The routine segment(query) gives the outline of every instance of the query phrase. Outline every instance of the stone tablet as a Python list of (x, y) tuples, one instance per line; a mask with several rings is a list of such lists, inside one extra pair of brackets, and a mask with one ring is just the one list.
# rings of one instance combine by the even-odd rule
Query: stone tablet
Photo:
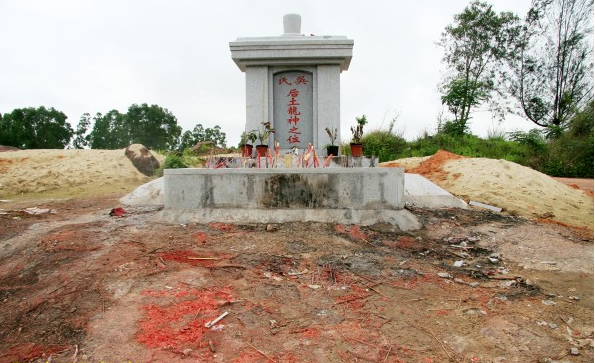
[(273, 125), (275, 129), (274, 140), (279, 143), (281, 149), (289, 149), (295, 147), (302, 149), (306, 149), (309, 144), (313, 144), (313, 78), (312, 73), (297, 71), (287, 71), (278, 73), (273, 76)]

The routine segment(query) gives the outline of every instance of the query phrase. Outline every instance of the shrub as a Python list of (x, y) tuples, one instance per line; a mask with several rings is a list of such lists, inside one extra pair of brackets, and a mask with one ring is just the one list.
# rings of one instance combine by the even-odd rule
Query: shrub
[(394, 134), (389, 131), (375, 130), (368, 133), (362, 137), (362, 142), (364, 146), (364, 154), (376, 156), (379, 158), (379, 162), (394, 160), (400, 155), (407, 144), (406, 140), (401, 137)]
[[(574, 117), (569, 123), (569, 127), (555, 139), (551, 139), (552, 129), (542, 130), (534, 129), (527, 132), (517, 131), (506, 134), (494, 133), (486, 140), (469, 133), (453, 122), (447, 122), (438, 128), (438, 132), (434, 135), (425, 134), (409, 142), (391, 132), (392, 126), (388, 131), (378, 130), (366, 134), (362, 139), (365, 154), (378, 156), (380, 162), (411, 157), (420, 157), (432, 155), (441, 149), (463, 156), (503, 159), (529, 167), (552, 176), (593, 178), (594, 160), (594, 120), (593, 102)], [(349, 144), (341, 144), (342, 154), (348, 155)]]
[(185, 168), (189, 167), (184, 163), (181, 153), (174, 152), (167, 155), (163, 165), (164, 170), (165, 169), (170, 169)]
[(540, 171), (552, 176), (593, 178), (594, 174), (594, 139), (593, 135), (594, 129), (594, 118), (593, 101), (586, 108), (579, 113), (570, 121), (569, 128), (558, 138), (550, 143), (548, 152), (545, 157)]
[(446, 121), (445, 123), (438, 126), (438, 133), (443, 134), (455, 136), (460, 136), (468, 134), (470, 132), (469, 127), (466, 122), (458, 121)]

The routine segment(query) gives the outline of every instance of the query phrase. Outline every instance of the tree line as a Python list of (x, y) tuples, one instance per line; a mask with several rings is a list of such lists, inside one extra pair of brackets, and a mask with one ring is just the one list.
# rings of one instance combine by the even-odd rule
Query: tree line
[[(508, 113), (517, 113), (543, 129), (548, 139), (559, 139), (570, 127), (571, 120), (582, 111), (586, 110), (593, 98), (593, 0), (533, 0), (529, 9), (523, 18), (511, 12), (496, 12), (489, 3), (473, 0), (461, 13), (454, 15), (454, 22), (446, 26), (438, 43), (444, 50), (445, 75), (439, 85), (442, 103), (450, 113), (446, 120), (440, 120), (438, 127), (439, 132), (455, 135), (467, 135), (473, 112), (488, 109), (496, 119), (503, 119)], [(74, 131), (61, 111), (46, 107), (17, 109), (0, 116), (0, 144), (22, 148), (99, 148), (108, 149), (121, 148), (133, 143), (141, 143), (150, 148), (168, 150), (188, 148), (200, 141), (210, 141), (219, 146), (225, 146), (225, 135), (218, 126), (205, 129), (200, 123), (192, 130), (183, 133), (173, 113), (156, 105), (132, 104), (125, 114), (115, 110), (93, 116), (84, 113)]]
[(593, 98), (593, 0), (533, 0), (527, 14), (522, 18), (511, 12), (497, 13), (489, 3), (474, 0), (461, 13), (454, 15), (454, 22), (446, 27), (438, 44), (444, 51), (443, 60), (447, 67), (446, 75), (439, 85), (442, 102), (451, 114), (450, 118), (440, 126), (442, 130), (452, 134), (463, 134), (467, 132), (472, 112), (483, 108), (490, 110), (496, 119), (502, 119), (508, 113), (516, 113), (532, 122), (546, 131), (547, 136), (554, 139), (560, 137), (574, 116), (588, 107)]
[(43, 106), (36, 108), (31, 107), (27, 108), (16, 109), (9, 113), (0, 114), (0, 145), (11, 146), (23, 149), (58, 149), (67, 148), (118, 149), (136, 143), (140, 143), (152, 150), (172, 150), (188, 148), (194, 146), (197, 142), (212, 141), (215, 146), (225, 147), (226, 141), (226, 135), (219, 126), (205, 129), (201, 124), (197, 124), (192, 131), (186, 131), (182, 134), (182, 128), (178, 125), (176, 117), (169, 111), (157, 105), (132, 104), (125, 114), (114, 109), (104, 114), (98, 112), (93, 116), (86, 112), (82, 117), (74, 130), (67, 121), (67, 117), (64, 113), (53, 108), (47, 108)]

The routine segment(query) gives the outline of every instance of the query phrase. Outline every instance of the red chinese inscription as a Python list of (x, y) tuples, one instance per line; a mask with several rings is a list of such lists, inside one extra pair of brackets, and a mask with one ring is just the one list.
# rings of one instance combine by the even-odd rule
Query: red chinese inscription
[(304, 76), (298, 76), (295, 82), (296, 82), (296, 85), (305, 84), (309, 83), (308, 82)]
[[(301, 132), (298, 126), (300, 119), (298, 116), (302, 114), (299, 109), (300, 104), (299, 100), (300, 92), (297, 88), (291, 88), (286, 96), (287, 100), (287, 115), (289, 116), (287, 119), (287, 123), (293, 126), (289, 129), (286, 141), (290, 144), (300, 144), (299, 136)], [(279, 86), (283, 84), (296, 86), (301, 85), (306, 85), (309, 81), (303, 76), (299, 76), (294, 79), (289, 80), (287, 77), (280, 77), (278, 81)]]
[(296, 135), (290, 135), (286, 141), (291, 144), (296, 143), (300, 143), (299, 137)]
[(286, 77), (283, 77), (278, 80), (278, 84), (281, 85), (285, 83), (285, 84), (290, 85), (293, 83), (289, 83), (289, 82)]
[(293, 123), (294, 125), (298, 125), (296, 124), (300, 121), (300, 117), (299, 119), (298, 117), (294, 115), (294, 116), (287, 119), (287, 123), (289, 124)]

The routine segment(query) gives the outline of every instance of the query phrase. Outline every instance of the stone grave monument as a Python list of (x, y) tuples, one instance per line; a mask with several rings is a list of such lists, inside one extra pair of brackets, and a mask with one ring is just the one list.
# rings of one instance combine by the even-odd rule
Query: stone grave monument
[[(225, 167), (173, 169), (164, 169), (164, 207), (157, 219), (165, 222), (178, 223), (223, 221), (229, 223), (281, 223), (297, 221), (369, 225), (386, 222), (396, 230), (406, 231), (421, 228), (418, 219), (404, 208), (404, 170), (400, 168), (353, 167), (280, 167), (280, 163), (273, 162), (271, 167), (260, 167), (260, 157), (258, 167)], [(325, 128), (340, 129), (340, 72), (348, 69), (352, 54), (353, 41), (341, 36), (305, 36), (300, 33), (300, 15), (289, 14), (284, 17), (285, 34), (276, 37), (240, 38), (230, 44), (232, 57), (240, 69), (246, 73), (246, 103), (247, 131), (258, 129), (263, 121), (271, 122), (275, 130), (274, 139), (269, 141), (269, 148), (278, 142), (283, 153), (288, 152), (294, 147), (305, 151), (311, 143), (322, 156), (324, 146), (330, 143)], [(243, 164), (247, 158), (236, 158)], [(359, 161), (367, 158), (357, 157)]]
[(288, 14), (283, 17), (284, 33), (279, 36), (240, 38), (229, 44), (233, 60), (246, 76), (246, 131), (257, 130), (263, 121), (270, 122), (275, 130), (274, 136), (269, 139), (269, 148), (278, 142), (282, 153), (295, 147), (305, 150), (311, 143), (320, 155), (324, 154), (324, 147), (331, 143), (325, 128), (340, 130), (340, 74), (349, 68), (354, 42), (344, 36), (318, 36), (301, 34), (301, 17), (297, 14)]

